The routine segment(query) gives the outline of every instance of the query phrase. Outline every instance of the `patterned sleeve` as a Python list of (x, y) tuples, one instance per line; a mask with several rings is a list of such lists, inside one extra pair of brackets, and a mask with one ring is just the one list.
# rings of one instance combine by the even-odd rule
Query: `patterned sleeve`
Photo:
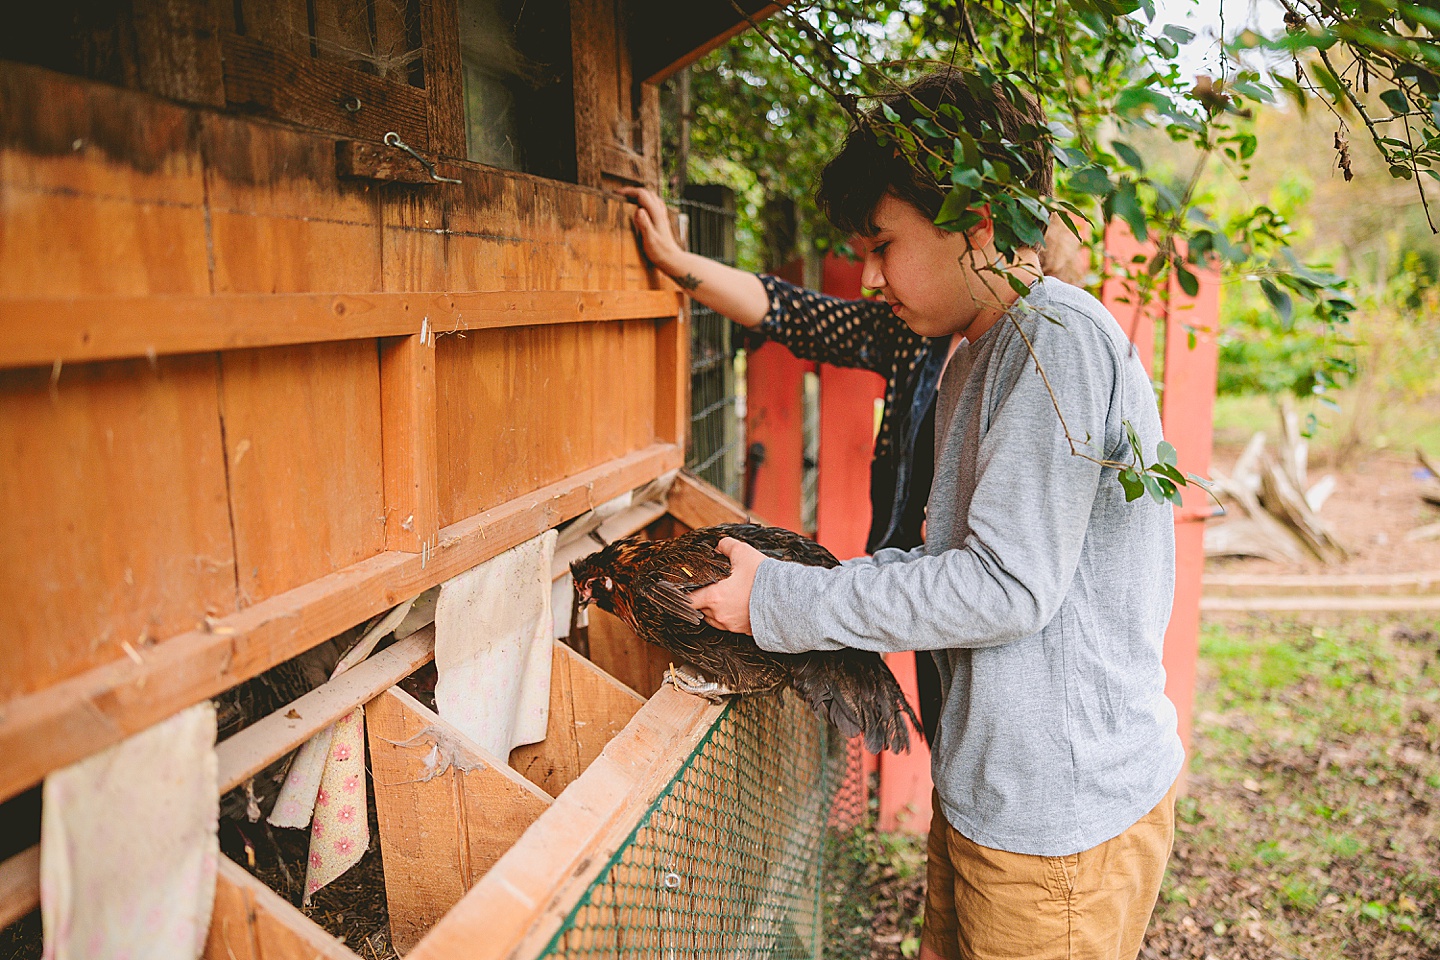
[(786, 347), (799, 358), (870, 370), (889, 376), (901, 355), (910, 356), (923, 345), (924, 339), (904, 325), (883, 301), (841, 299), (817, 293), (768, 275), (760, 275), (769, 299), (769, 309), (759, 328), (760, 334)]

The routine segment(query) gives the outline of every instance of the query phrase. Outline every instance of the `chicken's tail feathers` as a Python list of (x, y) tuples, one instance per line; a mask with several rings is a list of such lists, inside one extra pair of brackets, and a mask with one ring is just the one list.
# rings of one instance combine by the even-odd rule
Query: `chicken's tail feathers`
[(867, 751), (875, 754), (887, 749), (897, 752), (909, 752), (911, 727), (920, 732), (922, 727), (899, 684), (880, 655), (866, 651), (843, 650), (801, 655), (792, 666), (793, 685), (802, 698), (822, 717), (828, 720), (846, 737), (863, 735)]

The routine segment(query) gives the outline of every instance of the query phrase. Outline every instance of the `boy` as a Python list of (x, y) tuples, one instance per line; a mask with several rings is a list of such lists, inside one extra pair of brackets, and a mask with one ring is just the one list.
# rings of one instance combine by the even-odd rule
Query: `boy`
[[(992, 224), (986, 219), (963, 235), (934, 227), (944, 189), (860, 126), (823, 174), (819, 201), (836, 226), (859, 234), (865, 286), (881, 291), (895, 314), (914, 334), (952, 342), (936, 408), (934, 480), (927, 509), (927, 543), (910, 551), (887, 549), (832, 570), (780, 563), (732, 539), (720, 543), (733, 565), (731, 578), (692, 594), (693, 604), (717, 627), (753, 634), (761, 648), (788, 653), (845, 646), (880, 651), (931, 650), (945, 692), (937, 739), (932, 748), (936, 803), (929, 844), (928, 891), (921, 957), (931, 960), (1137, 956), (1173, 840), (1174, 785), (1184, 760), (1173, 707), (1164, 696), (1160, 649), (1173, 595), (1173, 527), (1169, 508), (1146, 499), (1127, 504), (1113, 469), (1096, 461), (1126, 459), (1126, 423), (1152, 451), (1162, 436), (1150, 382), (1115, 320), (1091, 296), (1057, 279), (1040, 279), (1038, 252), (1023, 249), (1009, 265), (997, 259)], [(903, 116), (953, 103), (973, 134), (986, 122), (1019, 143), (1019, 127), (1040, 117), (1033, 103), (1025, 115), (995, 90), (977, 95), (957, 72), (928, 77), (886, 101)], [(1034, 181), (1048, 183), (1050, 159), (1045, 144), (1030, 144), (1028, 159)], [(1021, 298), (997, 269), (1030, 285)]]

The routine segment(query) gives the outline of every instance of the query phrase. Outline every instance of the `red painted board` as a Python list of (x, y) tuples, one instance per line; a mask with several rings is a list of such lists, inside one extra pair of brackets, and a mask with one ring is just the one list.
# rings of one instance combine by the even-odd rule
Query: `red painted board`
[[(1154, 368), (1156, 333), (1156, 326), (1163, 318), (1164, 306), (1158, 298), (1143, 306), (1131, 283), (1113, 276), (1123, 266), (1132, 270), (1143, 265), (1155, 251), (1153, 244), (1137, 242), (1127, 225), (1117, 220), (1110, 223), (1105, 233), (1106, 265), (1106, 278), (1102, 286), (1100, 299), (1115, 317), (1136, 349), (1147, 373), (1153, 378), (1156, 372)], [(1144, 258), (1139, 265), (1131, 262), (1137, 257)]]
[[(802, 386), (804, 373), (814, 369), (814, 363), (797, 359), (786, 349), (772, 342), (748, 352), (746, 366), (747, 506), (767, 523), (801, 532), (801, 481), (803, 469), (803, 425)], [(797, 283), (803, 282), (803, 270), (798, 262), (774, 272), (776, 276)]]
[[(1214, 270), (1196, 271), (1200, 284), (1196, 298), (1187, 297), (1173, 279), (1166, 321), (1162, 423), (1166, 439), (1177, 448), (1179, 470), (1204, 477), (1209, 475), (1213, 436), (1213, 413), (1218, 362), (1219, 276)], [(1176, 508), (1176, 578), (1175, 599), (1165, 641), (1166, 692), (1177, 708), (1181, 738), (1189, 748), (1198, 655), (1199, 610), (1204, 559), (1204, 518), (1211, 513), (1212, 503), (1204, 490), (1193, 484), (1183, 491), (1184, 506)]]
[[(880, 831), (922, 834), (928, 831), (932, 812), (932, 785), (929, 750), (918, 733), (912, 732), (912, 746), (908, 755), (886, 751), (879, 756), (879, 811), (877, 827)], [(918, 694), (914, 654), (906, 653), (886, 654), (885, 659), (918, 716)]]

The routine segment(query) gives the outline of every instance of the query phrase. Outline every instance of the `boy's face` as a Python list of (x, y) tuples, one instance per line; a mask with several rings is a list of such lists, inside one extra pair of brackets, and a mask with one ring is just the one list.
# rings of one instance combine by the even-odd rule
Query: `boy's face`
[(880, 292), (900, 319), (916, 333), (929, 337), (943, 337), (966, 331), (992, 295), (976, 273), (976, 266), (993, 261), (988, 224), (975, 228), (968, 235), (941, 230), (915, 207), (886, 193), (877, 206), (872, 220), (878, 230), (871, 236), (855, 238), (853, 246), (862, 256), (862, 285)]

